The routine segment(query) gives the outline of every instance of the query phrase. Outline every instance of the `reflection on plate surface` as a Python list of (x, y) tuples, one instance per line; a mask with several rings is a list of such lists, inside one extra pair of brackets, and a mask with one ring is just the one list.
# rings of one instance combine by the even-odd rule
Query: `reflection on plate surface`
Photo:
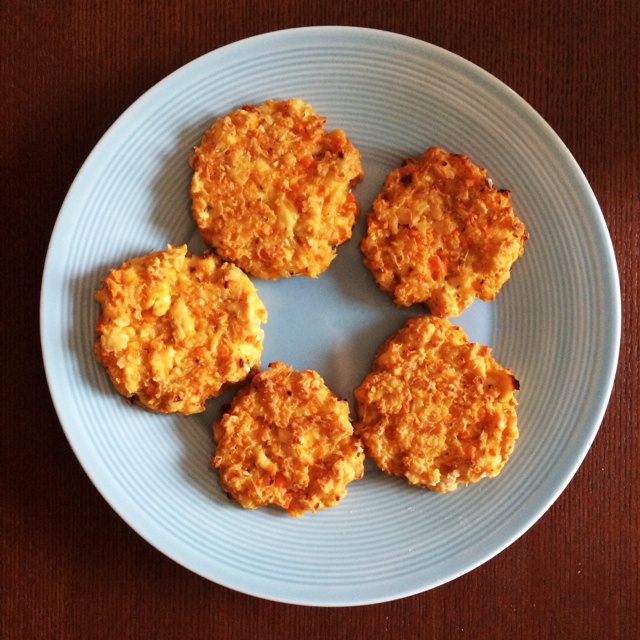
[[(41, 304), (43, 353), (51, 393), (66, 434), (87, 474), (115, 510), (150, 543), (192, 571), (236, 590), (279, 601), (313, 605), (342, 606), (386, 601), (427, 590), (465, 573), (497, 554), (524, 532), (544, 513), (570, 480), (586, 454), (604, 414), (615, 374), (620, 334), (619, 286), (612, 246), (600, 209), (580, 168), (550, 127), (510, 89), (476, 66), (442, 49), (397, 34), (347, 27), (314, 27), (266, 34), (216, 50), (172, 74), (133, 104), (104, 136), (79, 173), (65, 201), (51, 241), (44, 274)], [(519, 439), (512, 457), (498, 477), (442, 495), (412, 487), (367, 465), (364, 479), (352, 483), (340, 506), (295, 520), (272, 508), (248, 512), (227, 501), (209, 464), (212, 447), (211, 424), (225, 398), (210, 401), (206, 413), (190, 417), (158, 416), (130, 406), (115, 392), (91, 352), (98, 309), (92, 298), (104, 273), (132, 257), (186, 241), (193, 252), (204, 249), (189, 212), (189, 154), (214, 119), (243, 104), (288, 97), (301, 97), (329, 119), (326, 126), (343, 128), (363, 155), (366, 176), (355, 192), (363, 210), (352, 241), (340, 247), (335, 262), (320, 278), (255, 283), (269, 312), (262, 365), (277, 359), (297, 368), (315, 368), (335, 392), (350, 400), (382, 341), (423, 308), (397, 309), (363, 267), (357, 244), (365, 229), (364, 215), (389, 169), (434, 144), (469, 155), (501, 188), (511, 189), (515, 211), (532, 235), (509, 280), (493, 303), (476, 302), (456, 320), (474, 340), (493, 346), (496, 359), (519, 377)]]

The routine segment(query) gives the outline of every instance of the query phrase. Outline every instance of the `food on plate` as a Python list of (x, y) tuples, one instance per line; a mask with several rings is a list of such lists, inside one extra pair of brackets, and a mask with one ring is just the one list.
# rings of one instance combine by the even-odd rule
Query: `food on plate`
[(217, 120), (207, 131), (190, 159), (193, 172), (191, 187), (192, 211), (202, 237), (223, 259), (234, 262), (249, 274), (266, 279), (303, 275), (315, 277), (326, 270), (335, 256), (337, 246), (350, 239), (359, 210), (351, 189), (363, 176), (361, 156), (342, 130), (327, 131), (324, 127), (326, 118), (315, 113), (311, 106), (298, 98), (284, 101), (269, 101), (256, 106), (245, 106)]
[(267, 312), (248, 276), (237, 267), (212, 254), (202, 257), (190, 254), (185, 246), (176, 247), (169, 245), (167, 249), (132, 259), (105, 276), (96, 298), (103, 308), (96, 326), (98, 334), (94, 349), (97, 358), (104, 366), (118, 392), (154, 412), (188, 414), (203, 411), (206, 399), (219, 395), (227, 386), (244, 380), (252, 370), (259, 368), (263, 346), (263, 331), (261, 326), (267, 319)]
[(523, 223), (514, 214), (509, 191), (495, 188), (485, 169), (477, 166), (465, 155), (450, 153), (438, 147), (431, 147), (416, 159), (409, 159), (387, 176), (383, 189), (373, 202), (373, 210), (367, 215), (368, 233), (361, 243), (365, 263), (382, 289), (391, 293), (398, 307), (423, 302), (434, 316), (442, 317), (457, 316), (477, 298), (487, 301), (493, 299), (509, 277), (514, 262), (523, 253), (528, 234)]
[(445, 319), (423, 316), (408, 320), (404, 327), (384, 343), (376, 355), (371, 372), (355, 391), (358, 419), (353, 428), (362, 439), (365, 450), (387, 474), (405, 477), (410, 484), (423, 486), (440, 493), (454, 491), (459, 485), (498, 475), (513, 450), (518, 435), (515, 392), (519, 389), (519, 382), (509, 369), (503, 367), (490, 356), (491, 348), (470, 342), (463, 330)]
[(255, 374), (238, 392), (227, 412), (213, 425), (216, 444), (213, 464), (219, 471), (222, 487), (233, 500), (250, 509), (272, 504), (284, 508), (293, 517), (336, 505), (345, 496), (347, 484), (363, 475), (364, 454), (359, 439), (354, 436), (347, 402), (334, 395), (317, 372), (309, 370), (297, 371), (281, 362), (274, 362), (265, 370)]

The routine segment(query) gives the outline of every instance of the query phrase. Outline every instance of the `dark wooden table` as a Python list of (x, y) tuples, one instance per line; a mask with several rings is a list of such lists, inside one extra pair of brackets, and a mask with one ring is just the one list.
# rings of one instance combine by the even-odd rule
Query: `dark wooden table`
[[(0, 471), (0, 638), (66, 638), (307, 638), (640, 638), (640, 455), (640, 395), (638, 297), (640, 290), (640, 10), (637, 0), (542, 0), (433, 2), (361, 0), (330, 3), (316, 0), (139, 2), (130, 0), (48, 2), (32, 0), (4, 0), (0, 5), (0, 200), (6, 235), (2, 250), (2, 379)], [(592, 449), (567, 489), (536, 525), (500, 555), (466, 575), (429, 592), (392, 602), (355, 608), (325, 609), (281, 604), (242, 595), (202, 579), (165, 557), (131, 530), (104, 501), (82, 470), (65, 438), (48, 393), (39, 346), (39, 289), (48, 241), (65, 193), (89, 152), (120, 113), (156, 82), (197, 56), (239, 39), (275, 29), (326, 24), (367, 26), (406, 34), (448, 49), (485, 68), (514, 89), (546, 119), (568, 146), (587, 176), (602, 207), (617, 255), (622, 288), (623, 334), (617, 379), (608, 411)]]

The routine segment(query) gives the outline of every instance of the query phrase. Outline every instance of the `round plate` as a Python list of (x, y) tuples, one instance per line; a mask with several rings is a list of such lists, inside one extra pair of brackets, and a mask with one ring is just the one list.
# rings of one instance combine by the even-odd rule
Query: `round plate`
[[(128, 524), (158, 549), (194, 572), (239, 591), (283, 602), (329, 606), (361, 605), (399, 598), (441, 585), (488, 560), (526, 531), (558, 497), (584, 458), (602, 420), (613, 383), (620, 340), (619, 282), (611, 242), (599, 206), (582, 172), (559, 138), (532, 108), (493, 76), (446, 50), (396, 34), (356, 28), (320, 27), (269, 33), (221, 48), (188, 64), (147, 92), (118, 119), (89, 156), (69, 191), (53, 233), (44, 271), (41, 300), (42, 348), (50, 389), (61, 423), (77, 457), (99, 491)], [(365, 214), (389, 170), (432, 145), (467, 154), (487, 171), (498, 187), (512, 190), (514, 208), (532, 235), (509, 280), (493, 303), (476, 302), (457, 319), (473, 340), (493, 346), (495, 358), (520, 378), (519, 409), (520, 439), (501, 475), (441, 496), (387, 476), (367, 462), (364, 478), (349, 485), (348, 495), (339, 506), (295, 519), (274, 508), (246, 511), (225, 498), (211, 464), (213, 421), (227, 397), (211, 401), (205, 413), (189, 417), (155, 415), (131, 406), (115, 392), (92, 352), (99, 307), (92, 297), (109, 269), (130, 258), (184, 242), (194, 252), (204, 251), (190, 213), (188, 157), (215, 118), (243, 105), (300, 97), (326, 117), (328, 128), (342, 127), (362, 153), (366, 176), (355, 192), (363, 211), (352, 240), (339, 248), (336, 260), (321, 277), (255, 283), (269, 313), (262, 366), (273, 360), (318, 371), (337, 394), (348, 399), (368, 371), (378, 346), (411, 316), (426, 312), (422, 308), (398, 309), (363, 267), (357, 244), (365, 230)]]

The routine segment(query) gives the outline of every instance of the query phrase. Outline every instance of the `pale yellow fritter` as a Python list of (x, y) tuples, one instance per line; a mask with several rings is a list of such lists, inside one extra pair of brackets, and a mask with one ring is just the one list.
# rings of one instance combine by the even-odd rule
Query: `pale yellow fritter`
[(361, 245), (365, 263), (382, 289), (393, 294), (397, 306), (409, 306), (415, 303), (424, 303), (435, 317), (457, 316), (477, 298), (491, 301), (509, 277), (514, 262), (523, 252), (528, 233), (513, 211), (509, 191), (497, 189), (487, 177), (486, 169), (477, 167), (466, 155), (449, 153), (438, 147), (431, 147), (419, 159), (410, 159), (388, 175), (383, 189), (373, 202), (373, 211), (368, 214), (368, 232)]
[(347, 402), (336, 397), (328, 388), (318, 373), (310, 370), (296, 371), (281, 362), (274, 362), (268, 369), (257, 374), (238, 392), (230, 408), (214, 426), (214, 433), (217, 444), (212, 464), (219, 469), (222, 486), (229, 496), (246, 508), (252, 509), (271, 504), (285, 508), (290, 516), (298, 517), (304, 513), (334, 506), (345, 496), (348, 483), (363, 476), (364, 455), (360, 441), (354, 436)]
[(410, 484), (423, 486), (438, 492), (452, 491), (459, 485), (498, 475), (511, 453), (518, 435), (515, 392), (520, 385), (510, 370), (499, 365), (490, 355), (490, 348), (469, 342), (464, 331), (447, 320), (425, 316), (409, 320), (404, 327), (381, 347), (376, 356), (372, 371), (355, 391), (359, 419), (353, 427), (363, 441), (365, 452), (373, 458), (381, 469), (390, 474), (406, 477)]
[(192, 210), (202, 237), (223, 259), (232, 261), (247, 272), (260, 278), (271, 279), (300, 275), (315, 277), (326, 270), (335, 256), (335, 247), (350, 239), (359, 210), (350, 188), (363, 177), (361, 156), (340, 128), (329, 132), (324, 129), (326, 118), (317, 115), (309, 105), (298, 99), (271, 101), (255, 106), (245, 106), (217, 120), (206, 133), (189, 161), (194, 171), (191, 186)]
[(203, 411), (205, 400), (220, 394), (226, 386), (244, 380), (253, 369), (259, 368), (263, 344), (262, 324), (267, 318), (266, 310), (248, 276), (236, 266), (223, 262), (215, 255), (201, 257), (190, 254), (185, 246), (175, 247), (169, 245), (167, 250), (132, 259), (108, 274), (95, 296), (103, 309), (96, 326), (99, 336), (94, 346), (97, 359), (103, 363), (117, 391), (155, 412), (189, 414)]

